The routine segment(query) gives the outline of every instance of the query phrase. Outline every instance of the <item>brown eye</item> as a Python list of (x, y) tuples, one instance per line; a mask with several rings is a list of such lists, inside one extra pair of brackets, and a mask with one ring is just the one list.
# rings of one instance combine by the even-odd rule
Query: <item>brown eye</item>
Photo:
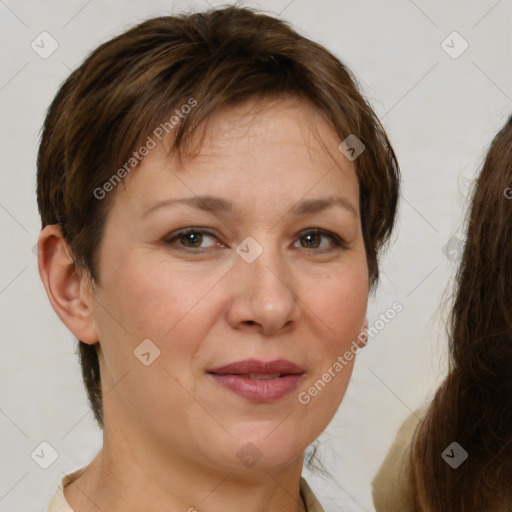
[(203, 249), (214, 246), (215, 244), (206, 247), (201, 245), (207, 237), (214, 238), (216, 237), (212, 234), (205, 231), (193, 228), (188, 228), (188, 229), (180, 231), (175, 234), (170, 238), (165, 240), (165, 244), (172, 245), (178, 243), (181, 248), (188, 249)]
[(201, 244), (203, 236), (203, 234), (198, 232), (188, 232), (190, 233), (183, 234), (178, 237), (179, 241), (184, 244), (187, 245), (190, 243), (192, 247), (199, 247)]
[(320, 247), (322, 238), (330, 239), (331, 242), (334, 246), (334, 248), (344, 248), (346, 244), (341, 238), (333, 233), (327, 231), (322, 229), (316, 228), (317, 229), (312, 229), (302, 233), (299, 239), (305, 242), (301, 244), (302, 248), (320, 252), (322, 252), (325, 250), (329, 250), (329, 246)]

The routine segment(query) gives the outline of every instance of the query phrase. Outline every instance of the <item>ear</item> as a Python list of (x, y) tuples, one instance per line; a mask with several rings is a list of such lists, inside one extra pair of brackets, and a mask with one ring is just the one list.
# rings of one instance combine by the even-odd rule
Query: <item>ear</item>
[(47, 225), (40, 233), (38, 239), (38, 271), (52, 306), (58, 316), (76, 338), (88, 344), (98, 343), (98, 333), (92, 315), (91, 303), (94, 299), (91, 294), (92, 290), (88, 276), (79, 276), (74, 265), (69, 248), (58, 225)]
[(368, 339), (367, 331), (368, 325), (368, 320), (366, 316), (364, 322), (364, 323), (360, 333), (357, 338), (356, 343), (360, 348), (364, 348), (366, 346)]

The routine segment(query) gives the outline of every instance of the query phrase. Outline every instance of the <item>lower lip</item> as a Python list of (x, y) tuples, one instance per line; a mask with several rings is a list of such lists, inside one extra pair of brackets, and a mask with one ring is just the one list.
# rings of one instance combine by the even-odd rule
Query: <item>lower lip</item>
[(259, 380), (253, 380), (237, 375), (226, 375), (210, 374), (219, 384), (247, 400), (258, 403), (271, 402), (278, 400), (293, 392), (297, 388), (302, 375), (288, 375), (273, 379)]

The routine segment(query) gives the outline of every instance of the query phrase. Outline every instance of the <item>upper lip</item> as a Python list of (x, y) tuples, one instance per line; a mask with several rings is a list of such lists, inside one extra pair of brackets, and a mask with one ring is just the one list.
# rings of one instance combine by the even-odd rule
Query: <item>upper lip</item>
[(208, 373), (212, 373), (222, 375), (243, 375), (251, 373), (258, 374), (294, 374), (298, 375), (304, 373), (304, 370), (296, 364), (286, 359), (281, 359), (270, 361), (266, 361), (255, 359), (248, 359), (244, 360), (238, 361), (226, 365), (209, 370)]

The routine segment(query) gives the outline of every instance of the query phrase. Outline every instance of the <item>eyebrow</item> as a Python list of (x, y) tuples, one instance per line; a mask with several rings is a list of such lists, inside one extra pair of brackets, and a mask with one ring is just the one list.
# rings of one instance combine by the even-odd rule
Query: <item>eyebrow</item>
[[(198, 209), (208, 211), (213, 213), (218, 212), (224, 212), (232, 214), (236, 213), (236, 209), (232, 202), (217, 196), (207, 195), (174, 199), (167, 199), (159, 201), (152, 205), (142, 214), (142, 218), (145, 218), (155, 211), (165, 207), (175, 206), (182, 204)], [(345, 198), (340, 196), (332, 196), (323, 198), (302, 200), (295, 204), (289, 213), (297, 216), (319, 212), (335, 206), (341, 207), (357, 217), (358, 213), (354, 206)]]

